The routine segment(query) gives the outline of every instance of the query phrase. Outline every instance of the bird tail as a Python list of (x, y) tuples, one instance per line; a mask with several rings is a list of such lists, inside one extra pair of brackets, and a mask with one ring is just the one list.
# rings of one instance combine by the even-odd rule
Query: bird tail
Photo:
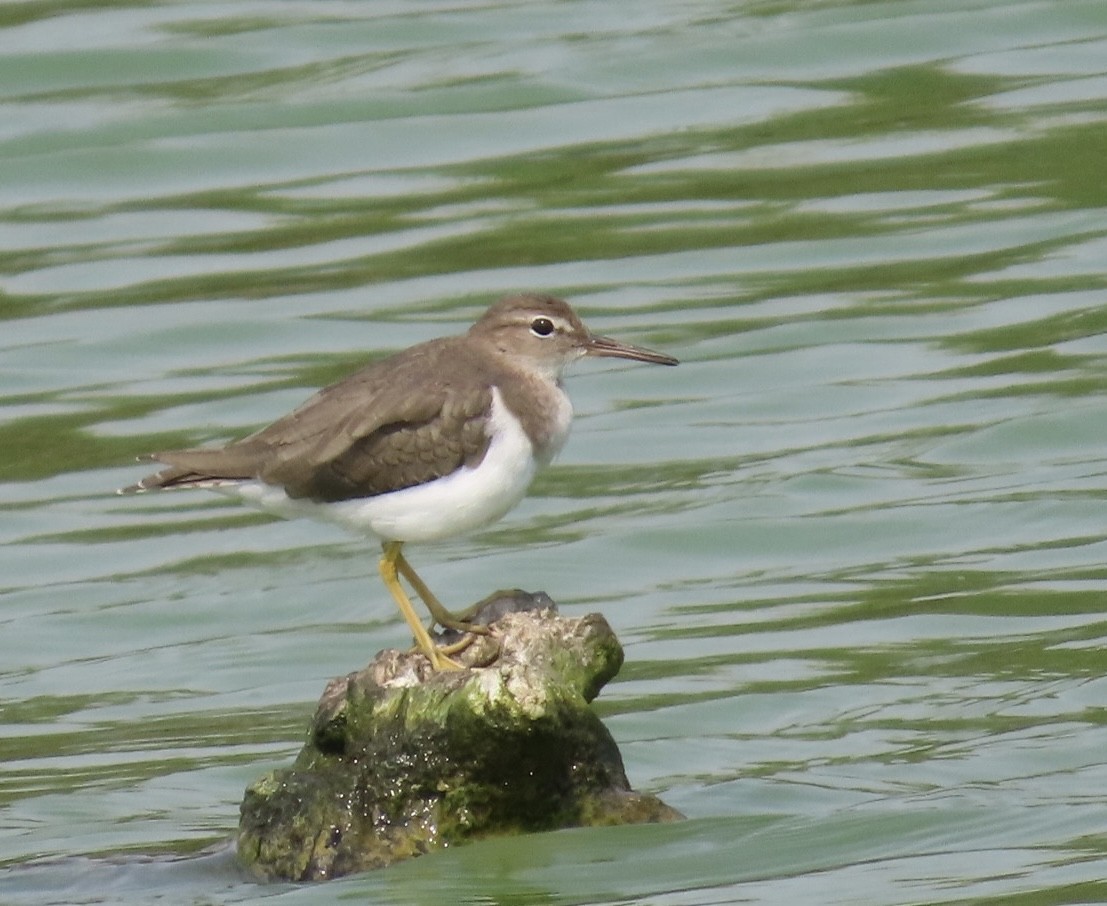
[(154, 490), (219, 487), (237, 483), (255, 477), (255, 472), (244, 456), (235, 456), (233, 451), (224, 448), (170, 451), (152, 454), (141, 459), (161, 462), (169, 467), (144, 477), (138, 482), (118, 490), (117, 494), (128, 495)]

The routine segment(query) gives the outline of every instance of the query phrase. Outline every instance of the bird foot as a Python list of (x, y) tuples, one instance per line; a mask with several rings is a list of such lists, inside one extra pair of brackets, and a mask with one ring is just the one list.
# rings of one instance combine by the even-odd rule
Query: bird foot
[[(444, 644), (432, 644), (429, 651), (418, 644), (409, 649), (409, 654), (422, 654), (427, 657), (434, 671), (453, 671), (485, 666), (495, 660), (499, 652), (499, 645), (495, 640), (490, 638), (486, 628), (478, 627), (484, 629), (483, 633), (467, 632), (455, 641)], [(478, 639), (482, 640), (475, 653), (466, 658), (472, 663), (462, 663), (454, 659), (453, 656), (469, 651)]]
[[(445, 650), (454, 646), (444, 646), (446, 647), (433, 646), (431, 651), (425, 652), (434, 670), (439, 672), (446, 671), (457, 671), (466, 669), (466, 665), (460, 663), (449, 656), (450, 653), (456, 653)], [(413, 653), (423, 651), (417, 646), (411, 650)]]
[(464, 615), (460, 615), (456, 618), (450, 618), (443, 621), (435, 620), (435, 625), (440, 626), (443, 630), (466, 634), (479, 635), (488, 635), (490, 631), (488, 625), (471, 622), (467, 619), (468, 612)]

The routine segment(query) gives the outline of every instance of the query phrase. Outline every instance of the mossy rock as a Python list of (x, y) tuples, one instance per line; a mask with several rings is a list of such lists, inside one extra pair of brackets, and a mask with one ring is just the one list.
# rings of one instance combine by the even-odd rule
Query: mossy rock
[(241, 809), (237, 851), (244, 863), (262, 878), (315, 881), (382, 866), (441, 847), (483, 837), (582, 826), (673, 820), (681, 816), (658, 799), (631, 791), (615, 741), (588, 704), (621, 667), (624, 652), (605, 619), (596, 613), (574, 620), (559, 617), (548, 598), (516, 591), (489, 598), (490, 632), (458, 657), (476, 665), (459, 671), (434, 673), (423, 654), (383, 651), (365, 670), (331, 681), (319, 703), (305, 746), (291, 767), (275, 771), (248, 787)]

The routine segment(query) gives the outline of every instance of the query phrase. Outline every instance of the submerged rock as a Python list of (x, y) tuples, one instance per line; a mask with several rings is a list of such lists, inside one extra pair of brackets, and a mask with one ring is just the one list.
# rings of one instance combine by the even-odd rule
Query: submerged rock
[(483, 837), (575, 826), (667, 821), (682, 817), (655, 797), (630, 790), (617, 744), (588, 704), (621, 667), (623, 651), (606, 620), (596, 613), (574, 620), (559, 617), (548, 597), (516, 591), (500, 593), (487, 600), (473, 620), (487, 624), (490, 632), (455, 657), (470, 668), (435, 674), (422, 654), (386, 650), (362, 671), (330, 681), (320, 701), (305, 746), (291, 768), (275, 771), (248, 787), (241, 809), (238, 843), (239, 857), (261, 878), (313, 881), (382, 866), (441, 847)]

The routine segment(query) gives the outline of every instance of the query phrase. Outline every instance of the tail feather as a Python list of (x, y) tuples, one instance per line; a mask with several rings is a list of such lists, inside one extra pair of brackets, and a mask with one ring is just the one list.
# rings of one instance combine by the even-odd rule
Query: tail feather
[(188, 470), (173, 467), (147, 476), (134, 484), (118, 489), (116, 493), (120, 495), (132, 495), (154, 490), (167, 490), (217, 487), (238, 483), (244, 479), (222, 478), (202, 475)]
[(255, 477), (255, 471), (243, 457), (228, 454), (227, 448), (217, 449), (184, 450), (156, 453), (144, 458), (166, 464), (168, 467), (145, 477), (138, 482), (120, 489), (117, 493), (124, 495), (136, 494), (152, 490), (219, 487), (240, 482)]

